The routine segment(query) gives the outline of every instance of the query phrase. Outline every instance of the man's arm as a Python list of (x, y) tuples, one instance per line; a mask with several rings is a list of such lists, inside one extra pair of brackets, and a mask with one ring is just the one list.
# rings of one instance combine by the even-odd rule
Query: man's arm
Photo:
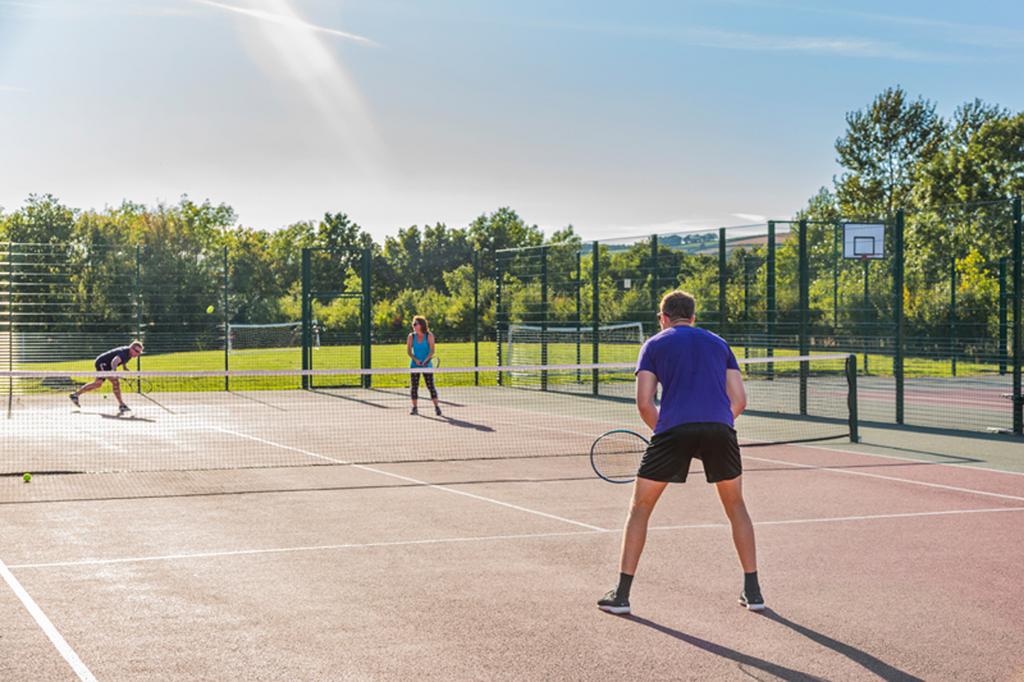
[(737, 369), (726, 369), (726, 392), (730, 401), (732, 413), (734, 418), (738, 417), (745, 409), (747, 404), (747, 400), (741, 372)]
[(642, 419), (653, 432), (657, 423), (659, 413), (654, 401), (658, 382), (655, 374), (644, 369), (636, 373), (636, 405)]

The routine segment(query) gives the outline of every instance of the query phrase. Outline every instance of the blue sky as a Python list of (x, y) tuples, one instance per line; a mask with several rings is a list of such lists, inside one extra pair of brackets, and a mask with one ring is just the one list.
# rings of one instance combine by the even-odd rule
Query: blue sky
[(266, 229), (343, 210), (378, 238), (407, 225), (440, 222), (463, 227), (475, 216), (508, 204), (549, 232), (570, 223), (587, 238), (742, 224), (763, 217), (786, 218), (838, 172), (832, 143), (843, 131), (845, 113), (865, 106), (884, 88), (896, 84), (936, 102), (944, 115), (973, 97), (1024, 111), (1024, 5), (1018, 2), (813, 2), (809, 0), (728, 0), (675, 2), (380, 0), (0, 0), (0, 206), (12, 211), (31, 193), (51, 192), (77, 208), (176, 200), (182, 194), (232, 205), (245, 225)]

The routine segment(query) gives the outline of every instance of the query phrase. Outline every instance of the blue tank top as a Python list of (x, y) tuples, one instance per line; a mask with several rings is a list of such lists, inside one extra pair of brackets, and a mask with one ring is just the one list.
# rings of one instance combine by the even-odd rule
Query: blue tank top
[[(423, 335), (422, 341), (417, 341), (417, 334), (412, 333), (412, 349), (414, 357), (418, 360), (423, 361), (429, 356), (430, 352), (429, 333)], [(410, 359), (410, 367), (417, 367), (416, 363)], [(431, 367), (432, 363), (428, 362), (420, 366)]]

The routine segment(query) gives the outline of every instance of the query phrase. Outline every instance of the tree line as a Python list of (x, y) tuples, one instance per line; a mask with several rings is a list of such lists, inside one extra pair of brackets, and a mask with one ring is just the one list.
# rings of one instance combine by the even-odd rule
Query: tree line
[[(450, 337), (469, 338), (474, 320), (473, 254), (479, 254), (479, 327), (482, 337), (493, 337), (496, 321), (496, 276), (500, 250), (567, 243), (549, 254), (548, 320), (592, 319), (592, 254), (571, 225), (547, 235), (508, 206), (480, 216), (466, 226), (407, 225), (378, 243), (345, 212), (326, 213), (319, 221), (301, 221), (270, 231), (242, 226), (231, 206), (183, 197), (177, 203), (149, 206), (127, 201), (112, 209), (75, 209), (49, 194), (33, 194), (17, 209), (0, 212), (0, 241), (31, 244), (42, 266), (67, 275), (40, 283), (34, 291), (70, 303), (41, 315), (79, 320), (81, 324), (140, 316), (152, 330), (195, 330), (214, 328), (220, 317), (205, 314), (209, 304), (226, 310), (233, 323), (293, 321), (300, 316), (301, 252), (313, 248), (312, 285), (317, 291), (359, 290), (360, 264), (366, 248), (373, 254), (373, 327), (379, 339), (402, 334), (413, 314), (425, 314)], [(834, 225), (842, 220), (891, 221), (899, 208), (906, 212), (906, 312), (920, 333), (941, 333), (948, 323), (951, 293), (986, 334), (993, 333), (999, 303), (995, 274), (1000, 257), (1010, 254), (1009, 197), (1024, 195), (1024, 115), (978, 100), (960, 105), (947, 119), (938, 114), (935, 103), (893, 87), (881, 92), (868, 106), (848, 114), (844, 133), (834, 142), (841, 173), (815, 193), (794, 218), (809, 220), (812, 305), (821, 321), (843, 319), (852, 332), (864, 319), (852, 303), (862, 296), (862, 271), (834, 261)], [(607, 321), (639, 319), (650, 325), (652, 291), (680, 285), (693, 289), (713, 314), (717, 307), (718, 262), (714, 255), (716, 235), (709, 233), (661, 241), (654, 257), (648, 240), (600, 250), (600, 314)], [(744, 309), (749, 317), (764, 307), (764, 243), (731, 246), (727, 267), (729, 317)], [(520, 258), (504, 260), (502, 296), (506, 320), (536, 321), (543, 304), (536, 251), (525, 251)], [(325, 296), (314, 303), (314, 314), (326, 331), (358, 329), (358, 301)], [(784, 241), (778, 255), (780, 320), (791, 319), (796, 304), (793, 283), (795, 243)], [(886, 316), (892, 297), (880, 280), (869, 296), (875, 318)]]

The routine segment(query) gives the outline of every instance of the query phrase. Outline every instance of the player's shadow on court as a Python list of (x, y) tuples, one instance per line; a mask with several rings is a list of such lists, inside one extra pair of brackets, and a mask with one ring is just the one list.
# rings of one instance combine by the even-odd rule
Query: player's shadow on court
[(488, 433), (496, 431), (493, 427), (483, 424), (474, 423), (445, 416), (439, 417), (421, 413), (420, 417), (430, 420), (448, 424), (449, 425)]
[[(824, 634), (789, 620), (769, 608), (761, 612), (762, 616), (788, 628), (822, 646), (838, 653), (883, 679), (922, 682), (921, 679), (897, 668), (860, 649), (834, 639)], [(816, 681), (822, 679), (809, 674), (754, 657), (634, 615), (629, 615), (624, 618), (656, 630), (713, 654), (735, 661), (741, 665), (758, 669), (787, 680)]]
[(895, 667), (862, 650), (834, 639), (824, 634), (794, 622), (786, 618), (770, 608), (766, 608), (762, 613), (763, 617), (778, 623), (817, 643), (842, 655), (883, 679), (888, 680), (921, 681), (921, 679)]
[(745, 654), (735, 650), (665, 626), (635, 615), (626, 615), (625, 619), (651, 628), (712, 654), (734, 661), (742, 666), (758, 669), (776, 677), (787, 681), (810, 682), (821, 682), (821, 678), (759, 658)]

